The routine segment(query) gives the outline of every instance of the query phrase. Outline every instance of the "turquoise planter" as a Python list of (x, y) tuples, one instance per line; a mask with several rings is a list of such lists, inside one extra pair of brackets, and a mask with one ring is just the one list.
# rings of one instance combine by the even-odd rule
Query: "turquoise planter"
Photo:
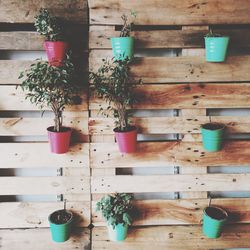
[(205, 37), (205, 41), (206, 57), (206, 61), (209, 62), (224, 62), (226, 57), (227, 50), (229, 42), (229, 37)]
[(207, 123), (207, 124), (202, 125), (201, 129), (203, 146), (205, 150), (211, 152), (215, 152), (221, 150), (222, 146), (225, 128), (226, 127), (222, 124), (211, 123)]
[(115, 60), (125, 60), (127, 57), (130, 61), (133, 58), (134, 54), (134, 38), (132, 37), (119, 37), (115, 38), (111, 38), (112, 47), (113, 53)]
[(126, 238), (127, 237), (128, 225), (119, 224), (114, 227), (116, 228), (114, 228), (110, 225), (108, 225), (108, 229), (109, 237), (111, 241), (124, 241)]
[(62, 210), (57, 210), (50, 215), (48, 219), (50, 224), (50, 228), (52, 237), (52, 240), (56, 242), (64, 242), (68, 240), (70, 236), (71, 232), (71, 230), (73, 219), (73, 215), (71, 212), (67, 211), (71, 216), (69, 220), (66, 223), (62, 224), (57, 224), (53, 222), (53, 215), (59, 211), (61, 211)]
[(211, 206), (204, 209), (203, 214), (203, 225), (202, 230), (205, 236), (209, 238), (219, 238), (221, 234), (223, 227), (226, 221), (227, 221), (228, 215), (226, 211), (220, 208)]

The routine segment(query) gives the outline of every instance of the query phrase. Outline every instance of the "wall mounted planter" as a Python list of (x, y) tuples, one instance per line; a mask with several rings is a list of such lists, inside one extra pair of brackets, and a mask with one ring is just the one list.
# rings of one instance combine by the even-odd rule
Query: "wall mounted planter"
[(115, 60), (124, 60), (127, 58), (131, 60), (133, 58), (134, 54), (134, 38), (132, 37), (114, 37), (116, 38), (111, 38), (112, 49)]
[(44, 47), (46, 51), (49, 64), (57, 67), (61, 66), (63, 61), (65, 58), (68, 47), (68, 43), (61, 41), (54, 41), (56, 42), (49, 41), (45, 41), (44, 43)]
[(137, 139), (137, 129), (134, 125), (132, 128), (131, 126), (131, 130), (123, 132), (118, 131), (117, 128), (114, 129), (115, 135), (116, 140), (118, 144), (120, 152), (123, 153), (132, 153), (136, 151)]
[(109, 237), (111, 241), (124, 241), (126, 238), (127, 237), (128, 225), (119, 224), (115, 226), (115, 228), (112, 227), (112, 225), (109, 225), (107, 226), (108, 228)]
[(216, 123), (205, 123), (207, 124), (203, 124), (201, 128), (202, 138), (203, 145), (204, 149), (210, 152), (214, 152), (218, 151), (222, 148), (223, 138), (225, 130), (225, 126), (224, 124)]
[(223, 227), (226, 221), (227, 221), (228, 215), (226, 211), (222, 209), (217, 207), (209, 206), (210, 207), (206, 207), (203, 212), (203, 225), (202, 230), (205, 235), (209, 238), (219, 238), (221, 234)]
[(70, 211), (66, 210), (62, 209), (64, 210), (58, 210), (49, 215), (49, 218), (48, 218), (50, 225), (51, 234), (52, 236), (52, 240), (56, 242), (64, 242), (68, 240), (70, 236), (71, 232), (72, 225), (73, 219), (73, 215)]
[(206, 61), (209, 62), (224, 62), (226, 57), (228, 45), (229, 43), (229, 37), (205, 37), (205, 41), (206, 57)]
[(61, 132), (55, 132), (53, 126), (47, 128), (48, 133), (48, 137), (50, 145), (51, 151), (52, 153), (61, 154), (68, 152), (72, 130), (71, 128), (63, 127)]

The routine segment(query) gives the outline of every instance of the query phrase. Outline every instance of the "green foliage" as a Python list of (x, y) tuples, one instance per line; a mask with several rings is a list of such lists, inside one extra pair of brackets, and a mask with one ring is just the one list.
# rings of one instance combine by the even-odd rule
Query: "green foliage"
[(60, 41), (64, 40), (61, 28), (60, 21), (58, 17), (51, 16), (48, 10), (42, 8), (37, 16), (35, 16), (35, 23), (34, 25), (38, 33), (39, 33), (46, 38), (46, 41)]
[(103, 98), (108, 104), (107, 110), (100, 109), (101, 112), (108, 117), (111, 113), (115, 119), (115, 125), (119, 131), (125, 131), (130, 129), (129, 120), (130, 113), (128, 112), (127, 108), (131, 107), (136, 101), (136, 97), (134, 91), (135, 83), (129, 75), (129, 60), (119, 61), (115, 61), (113, 58), (112, 61), (104, 60), (103, 58), (103, 65), (99, 68), (97, 72), (90, 72), (89, 78), (92, 85), (91, 89), (96, 93), (98, 97)]
[(209, 29), (209, 32), (204, 36), (207, 37), (220, 37), (223, 35), (216, 33), (214, 33), (212, 29)]
[(98, 203), (97, 201), (96, 209), (97, 211), (101, 211), (103, 216), (109, 224), (113, 226), (113, 229), (117, 224), (130, 225), (132, 224), (132, 214), (133, 208), (132, 204), (133, 196), (129, 194), (123, 193), (119, 194), (109, 195), (103, 197)]
[(23, 80), (20, 86), (22, 90), (26, 92), (26, 99), (28, 99), (42, 109), (46, 107), (50, 107), (54, 113), (55, 117), (54, 122), (55, 120), (54, 131), (59, 132), (62, 126), (62, 112), (66, 105), (72, 104), (76, 102), (77, 98), (76, 94), (79, 89), (76, 84), (76, 76), (74, 66), (71, 62), (67, 56), (67, 58), (61, 67), (50, 66), (48, 62), (44, 62), (40, 60), (30, 66), (30, 68), (20, 74), (19, 79), (23, 79)]
[[(127, 15), (123, 14), (121, 17), (122, 21), (123, 21), (123, 25), (120, 33), (120, 37), (130, 37), (130, 34), (134, 25), (134, 23), (133, 22), (129, 23), (128, 24), (128, 19)], [(131, 17), (133, 17), (135, 19), (137, 15), (135, 11), (131, 11)]]

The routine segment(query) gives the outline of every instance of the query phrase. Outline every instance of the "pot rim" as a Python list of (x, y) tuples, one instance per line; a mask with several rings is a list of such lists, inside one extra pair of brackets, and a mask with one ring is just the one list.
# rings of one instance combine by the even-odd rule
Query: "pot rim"
[(219, 36), (214, 36), (208, 37), (204, 36), (205, 39), (211, 39), (209, 38), (215, 39), (219, 39), (224, 38), (222, 39), (226, 38), (230, 39), (230, 36), (221, 36), (217, 37)]
[(122, 133), (122, 134), (126, 133), (130, 133), (136, 131), (137, 131), (137, 127), (135, 126), (130, 126), (131, 130), (127, 131), (117, 131), (117, 127), (113, 129), (113, 132), (118, 133)]
[(48, 217), (49, 222), (55, 225), (66, 225), (72, 222), (74, 217), (73, 213), (70, 211), (66, 209), (66, 212), (71, 215), (70, 219), (65, 223), (59, 224), (54, 223), (51, 219), (51, 216), (55, 213), (60, 211), (64, 211), (64, 209), (61, 209), (57, 210), (51, 213)]
[(72, 131), (72, 128), (63, 126), (60, 128), (64, 128), (68, 130), (60, 132), (52, 131), (50, 129), (55, 127), (53, 126), (49, 126), (47, 129), (48, 132), (52, 133), (61, 134), (59, 133), (63, 134), (61, 133), (67, 133)]
[[(229, 216), (228, 215), (227, 211), (219, 207), (215, 206), (207, 206), (209, 207), (205, 207), (203, 210), (203, 214), (204, 214), (210, 218), (217, 221), (223, 221), (227, 220)], [(225, 216), (225, 218), (220, 220), (214, 218), (210, 216), (206, 213), (206, 209), (208, 208), (214, 208), (222, 212)]]
[[(208, 131), (217, 131), (224, 130), (226, 127), (226, 125), (222, 123), (214, 122), (209, 122), (204, 124), (203, 125), (202, 123), (201, 128)], [(204, 128), (205, 125), (209, 125), (210, 124), (215, 124), (223, 126), (222, 127), (218, 129), (213, 129), (215, 130)]]

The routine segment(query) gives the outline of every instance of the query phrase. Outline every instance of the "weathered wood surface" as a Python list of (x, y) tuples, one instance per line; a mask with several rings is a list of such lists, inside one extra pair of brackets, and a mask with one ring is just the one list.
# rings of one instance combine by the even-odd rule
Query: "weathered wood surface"
[(45, 195), (74, 194), (90, 194), (90, 188), (89, 177), (63, 177), (58, 177), (0, 177), (0, 195)]
[[(38, 228), (49, 227), (48, 215), (54, 211), (58, 210), (63, 209), (63, 202), (7, 202), (9, 203), (3, 202), (5, 203), (0, 203), (0, 220), (1, 218), (0, 228)], [(90, 223), (90, 202), (67, 202), (67, 208), (74, 213), (75, 219), (75, 224), (78, 227), (87, 227)]]
[(118, 146), (114, 143), (90, 143), (90, 164), (91, 168), (109, 168), (154, 167), (179, 166), (190, 166), (194, 167), (207, 166), (250, 166), (250, 141), (227, 141), (225, 142), (222, 150), (215, 153), (205, 151), (203, 148), (202, 143), (194, 142), (168, 141), (170, 142), (142, 142), (138, 143), (137, 150), (135, 153), (129, 154), (121, 154), (118, 149)]
[[(131, 66), (131, 75), (136, 79), (141, 79), (145, 83), (170, 83), (193, 82), (224, 82), (245, 81), (249, 81), (250, 77), (249, 67), (250, 61), (250, 56), (246, 55), (236, 56), (228, 56), (225, 63), (209, 63), (205, 61), (205, 56), (202, 56), (198, 56), (162, 57), (135, 57), (133, 63)], [(100, 67), (103, 58), (111, 58), (112, 54), (111, 50), (93, 50), (90, 54), (90, 68), (96, 70)]]
[[(208, 116), (195, 116), (191, 115), (184, 117), (135, 117), (131, 118), (131, 122), (133, 122), (138, 128), (138, 132), (144, 134), (157, 134), (180, 133), (189, 133), (196, 134), (200, 133), (200, 126), (210, 121)], [(227, 133), (233, 134), (236, 133), (250, 133), (250, 117), (244, 116), (211, 116), (212, 121), (221, 123), (226, 124), (227, 128)], [(89, 118), (89, 133), (93, 135), (113, 135), (114, 121), (112, 118), (107, 118), (98, 116), (100, 117), (93, 117)]]
[[(50, 147), (48, 143), (40, 143), (0, 143), (0, 149), (2, 156), (0, 159), (0, 169), (3, 168), (88, 168), (89, 164), (89, 144), (87, 143), (75, 144), (69, 147), (69, 153), (63, 154), (52, 154), (50, 151)], [(38, 158), (38, 153), (39, 155), (39, 161)]]
[[(218, 108), (246, 108), (250, 107), (250, 83), (207, 84), (202, 84), (173, 84), (165, 85), (161, 84), (151, 85), (141, 85), (136, 88), (135, 91), (138, 97), (138, 103), (134, 105), (134, 109), (181, 109)], [(101, 106), (104, 108), (108, 106), (104, 99), (96, 98), (92, 96), (90, 100), (89, 109), (94, 110), (99, 110)]]
[(83, 23), (87, 23), (87, 1), (83, 0), (77, 0), (73, 1), (69, 0), (61, 0), (55, 1), (45, 0), (39, 1), (25, 0), (21, 2), (21, 5), (19, 0), (11, 0), (13, 1), (6, 0), (1, 1), (0, 18), (0, 22), (11, 23), (34, 23), (34, 18), (37, 14), (40, 8), (47, 8), (51, 11), (53, 15), (65, 18), (69, 21), (71, 21)]
[(72, 235), (69, 240), (62, 244), (54, 243), (51, 238), (51, 234), (49, 229), (17, 229), (11, 230), (7, 229), (3, 230), (3, 229), (0, 230), (1, 244), (1, 250), (15, 250), (19, 249), (34, 250), (72, 250), (79, 249), (90, 250), (90, 230), (86, 228), (83, 229), (77, 229), (73, 231)]
[[(204, 48), (204, 35), (208, 32), (205, 28), (202, 30), (157, 30), (135, 31), (130, 34), (135, 37), (135, 48), (137, 49), (148, 48), (146, 49), (167, 48)], [(89, 45), (90, 49), (111, 49), (111, 44), (110, 37), (119, 37), (119, 31), (115, 31), (114, 27), (110, 27), (102, 26), (96, 28), (96, 26), (91, 26), (89, 36)], [(214, 29), (215, 32), (226, 35), (230, 36), (230, 47), (249, 47), (250, 41), (250, 29), (238, 29), (223, 30), (221, 29)]]
[[(144, 226), (153, 225), (169, 225), (200, 224), (202, 219), (203, 210), (209, 203), (209, 199), (182, 199), (178, 200), (140, 200), (134, 201), (134, 205), (136, 210), (136, 217), (133, 226), (144, 225)], [(229, 214), (229, 223), (250, 223), (250, 198), (235, 198), (225, 199), (221, 199), (212, 199), (212, 205), (221, 207), (226, 210)], [(102, 216), (100, 212), (95, 211), (96, 202), (92, 202), (92, 221), (95, 226), (105, 226), (106, 223)]]
[(137, 175), (132, 176), (132, 175), (104, 176), (103, 177), (95, 176), (91, 178), (92, 193), (119, 193), (123, 192), (130, 193), (143, 193), (166, 192), (183, 192), (187, 191), (191, 192), (212, 191), (249, 191), (250, 187), (249, 178), (250, 178), (250, 174), (187, 174), (185, 175), (153, 175), (149, 176)]
[[(21, 88), (16, 89), (16, 86), (1, 86), (0, 97), (0, 111), (9, 111), (11, 110), (16, 111), (14, 110), (21, 111), (40, 111), (39, 107), (35, 106), (35, 105), (30, 103), (30, 101), (25, 99), (25, 94), (21, 89)], [(87, 95), (85, 90), (85, 92), (83, 91), (81, 96), (82, 100), (81, 99), (81, 104), (67, 107), (66, 110), (75, 111), (85, 111), (88, 109), (87, 100)], [(50, 109), (46, 108), (44, 109), (48, 110)]]
[(201, 226), (162, 226), (141, 228), (131, 228), (125, 241), (121, 244), (109, 241), (106, 227), (95, 227), (93, 231), (92, 244), (92, 249), (97, 250), (101, 249), (116, 250), (144, 250), (153, 249), (162, 250), (169, 249), (173, 250), (180, 249), (195, 249), (199, 250), (210, 249), (244, 248), (249, 248), (250, 244), (249, 239), (250, 235), (249, 231), (250, 229), (250, 225), (236, 225), (227, 227), (223, 230), (222, 237), (215, 239), (207, 239), (202, 233)]

